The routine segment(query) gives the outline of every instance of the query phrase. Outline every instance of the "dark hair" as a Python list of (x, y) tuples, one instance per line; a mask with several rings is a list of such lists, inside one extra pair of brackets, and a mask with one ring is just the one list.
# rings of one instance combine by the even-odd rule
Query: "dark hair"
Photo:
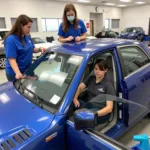
[(64, 9), (63, 18), (63, 31), (67, 32), (69, 28), (69, 20), (68, 22), (66, 14), (68, 11), (72, 11), (70, 10), (74, 11), (75, 15), (75, 18), (73, 22), (74, 27), (77, 31), (78, 27), (78, 22), (77, 13), (75, 8), (73, 4), (67, 4)]
[(22, 35), (23, 33), (22, 32), (21, 25), (24, 25), (22, 26), (26, 25), (31, 22), (32, 23), (33, 23), (32, 19), (29, 17), (25, 15), (21, 15), (16, 19), (15, 23), (12, 28), (4, 38), (4, 41), (9, 35), (13, 34), (17, 34), (20, 38), (21, 39), (22, 39)]
[(100, 59), (96, 61), (94, 65), (95, 68), (95, 65), (99, 65), (98, 66), (101, 71), (105, 71), (108, 67), (108, 65), (106, 61), (107, 60)]

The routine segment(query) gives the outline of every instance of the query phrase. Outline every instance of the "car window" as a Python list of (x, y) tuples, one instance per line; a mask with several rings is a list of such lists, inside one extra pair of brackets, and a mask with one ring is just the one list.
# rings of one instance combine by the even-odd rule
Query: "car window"
[(117, 37), (117, 34), (114, 32), (110, 31), (109, 33), (108, 31), (109, 36), (113, 37)]
[(46, 43), (42, 40), (43, 39), (36, 37), (38, 38), (31, 38), (34, 44)]
[(134, 27), (132, 28), (127, 28), (122, 31), (122, 33), (130, 32), (134, 32), (138, 29)]
[[(53, 113), (57, 112), (58, 109), (60, 105), (63, 100), (63, 98), (67, 91), (80, 64), (83, 58), (82, 56), (71, 55), (67, 54), (53, 53), (55, 54), (49, 54), (42, 56), (32, 64), (29, 68), (25, 73), (27, 77), (19, 82), (19, 80), (15, 82), (15, 87), (26, 97), (31, 101), (37, 105), (50, 112)], [(21, 81), (21, 85), (20, 87), (20, 83)]]
[(139, 31), (143, 31), (143, 28), (139, 27)]
[(150, 62), (149, 58), (148, 57), (140, 48), (136, 47), (122, 47), (124, 48), (120, 48), (120, 53), (121, 53), (125, 68), (127, 75), (131, 74), (133, 72), (139, 69)]
[(4, 38), (8, 31), (0, 31), (0, 40), (2, 40)]
[(105, 36), (106, 34), (106, 32), (104, 30), (101, 34), (101, 36)]

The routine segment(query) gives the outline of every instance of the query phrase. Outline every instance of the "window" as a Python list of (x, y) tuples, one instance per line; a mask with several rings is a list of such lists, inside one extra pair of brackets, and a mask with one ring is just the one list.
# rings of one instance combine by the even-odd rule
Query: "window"
[(3, 39), (7, 33), (9, 31), (0, 31), (0, 41), (3, 40)]
[(142, 67), (150, 62), (149, 58), (146, 55), (140, 48), (136, 47), (123, 47), (125, 48), (120, 48), (120, 52), (122, 56), (125, 67), (125, 68), (127, 75), (128, 75)]
[(0, 28), (6, 28), (5, 19), (6, 18), (0, 18)]
[(43, 17), (42, 22), (42, 31), (58, 31), (60, 25), (62, 21), (62, 19), (54, 19), (56, 18), (52, 19), (45, 19), (47, 18), (44, 19)]
[[(38, 32), (37, 18), (31, 18), (33, 22), (31, 29), (31, 32)], [(11, 22), (12, 26), (13, 26), (17, 18), (11, 18)]]
[(34, 44), (46, 43), (40, 38), (38, 37), (32, 37), (34, 38), (31, 38)]
[(27, 78), (21, 80), (21, 82), (22, 86), (19, 86), (20, 82), (18, 79), (15, 83), (15, 87), (25, 96), (32, 102), (46, 110), (52, 113), (56, 113), (63, 100), (63, 98), (67, 91), (70, 85), (73, 80), (75, 74), (82, 61), (83, 57), (81, 56), (65, 54), (57, 53), (52, 54), (48, 53), (46, 53), (39, 59), (38, 63), (34, 63), (28, 68), (26, 72)]
[(13, 26), (17, 18), (11, 18), (11, 25)]
[(59, 25), (59, 27), (62, 22), (62, 19), (58, 19), (59, 24), (58, 22)]
[(115, 32), (111, 31), (109, 32), (108, 33), (110, 37), (114, 37), (117, 38), (118, 36)]
[(120, 19), (112, 19), (112, 24), (111, 28), (115, 28), (113, 29), (119, 28)]
[(38, 32), (38, 31), (37, 18), (31, 18), (33, 22), (31, 29), (31, 32)]
[(105, 19), (105, 29), (110, 29), (110, 19)]

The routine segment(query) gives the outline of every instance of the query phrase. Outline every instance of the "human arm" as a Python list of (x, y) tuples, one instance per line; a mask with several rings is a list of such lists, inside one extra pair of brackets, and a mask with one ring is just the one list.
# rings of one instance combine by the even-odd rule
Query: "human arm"
[(78, 88), (76, 92), (75, 96), (73, 100), (75, 106), (78, 107), (80, 106), (80, 104), (78, 100), (78, 97), (82, 91), (86, 88), (86, 85), (83, 83), (81, 83)]
[(71, 36), (70, 36), (67, 38), (62, 37), (64, 36), (59, 36), (59, 40), (61, 43), (65, 43), (73, 40), (75, 38)]
[(17, 63), (15, 58), (8, 58), (10, 64), (12, 68), (15, 73), (15, 78), (18, 79), (23, 78), (24, 77), (20, 71)]
[(61, 23), (59, 27), (58, 33), (59, 39), (60, 42), (63, 43), (64, 43), (74, 40), (74, 37), (72, 36), (68, 36), (70, 37), (65, 38), (65, 31), (63, 29), (63, 24)]
[(106, 103), (106, 107), (105, 107), (102, 109), (98, 111), (97, 112), (98, 116), (103, 116), (108, 114), (112, 112), (113, 108), (113, 101), (107, 101)]
[(75, 39), (76, 42), (78, 42), (86, 39), (86, 33), (82, 34), (81, 36), (77, 36)]
[(42, 47), (38, 48), (35, 47), (34, 49), (34, 53), (38, 53), (39, 52), (44, 53), (46, 50), (47, 49)]
[(79, 20), (79, 22), (81, 29), (81, 36), (77, 36), (75, 39), (76, 42), (78, 42), (82, 40), (85, 40), (86, 38), (86, 34), (87, 30), (83, 21), (81, 20)]
[[(98, 112), (97, 110), (98, 116), (103, 116), (108, 114), (112, 112), (113, 108), (113, 102), (114, 104), (113, 100), (109, 99), (111, 100), (107, 100), (106, 102), (106, 106), (100, 110)], [(107, 82), (106, 85), (106, 94), (111, 95), (116, 95), (115, 92), (115, 90), (111, 82)]]

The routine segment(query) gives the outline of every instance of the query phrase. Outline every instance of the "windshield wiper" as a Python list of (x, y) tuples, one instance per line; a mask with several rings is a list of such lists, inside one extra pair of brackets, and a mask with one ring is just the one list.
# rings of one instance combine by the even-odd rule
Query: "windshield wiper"
[(43, 108), (43, 99), (39, 98), (35, 93), (28, 89), (29, 88), (24, 87), (24, 89), (31, 93), (32, 95), (33, 93), (33, 95), (36, 99), (38, 105), (42, 108)]
[(24, 90), (25, 90), (32, 94), (36, 99), (37, 104), (42, 108), (43, 108), (43, 100), (40, 98), (33, 92), (27, 88), (26, 87), (22, 87), (22, 85), (21, 80), (17, 80), (19, 81), (18, 84), (18, 90), (22, 93), (24, 94)]

